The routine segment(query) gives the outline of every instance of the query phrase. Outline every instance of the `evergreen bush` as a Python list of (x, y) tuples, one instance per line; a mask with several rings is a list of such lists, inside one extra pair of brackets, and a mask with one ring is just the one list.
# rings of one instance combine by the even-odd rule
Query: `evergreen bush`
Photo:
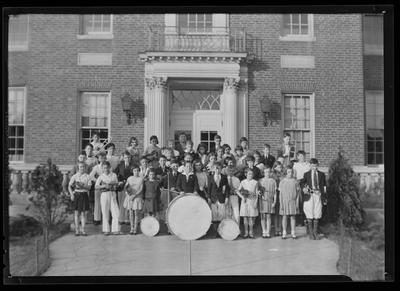
[(32, 191), (28, 198), (31, 204), (28, 207), (32, 206), (36, 208), (37, 212), (37, 218), (43, 227), (43, 229), (48, 237), (48, 230), (53, 227), (61, 223), (66, 219), (67, 215), (65, 210), (65, 206), (68, 205), (68, 199), (62, 192), (62, 186), (63, 176), (56, 165), (52, 163), (51, 159), (49, 158), (46, 164), (39, 164), (32, 173)]
[(365, 213), (361, 205), (360, 194), (359, 178), (352, 168), (348, 161), (344, 156), (344, 152), (340, 146), (337, 158), (330, 163), (329, 170), (329, 174), (327, 191), (328, 197), (328, 203), (327, 212), (328, 220), (335, 223), (340, 222), (346, 227), (359, 229), (363, 225), (365, 217)]

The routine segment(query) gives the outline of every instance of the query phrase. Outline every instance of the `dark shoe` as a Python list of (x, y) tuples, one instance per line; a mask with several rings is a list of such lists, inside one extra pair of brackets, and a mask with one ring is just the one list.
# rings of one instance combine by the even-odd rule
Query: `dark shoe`
[(293, 240), (297, 239), (297, 236), (295, 235), (293, 235), (291, 236)]
[(319, 240), (321, 239), (318, 235), (318, 221), (319, 220), (315, 219), (313, 225), (313, 236), (315, 240)]
[(75, 233), (75, 236), (80, 236), (80, 233)]
[(311, 219), (310, 219), (308, 220), (307, 221), (307, 232), (309, 236), (309, 239), (314, 240), (313, 229), (313, 223)]
[(286, 239), (287, 238), (286, 235), (282, 235), (282, 239)]
[(253, 234), (249, 234), (249, 238), (254, 239), (255, 239), (254, 235)]
[(269, 238), (271, 238), (270, 234), (266, 234), (265, 238), (271, 239)]
[(104, 235), (106, 236), (108, 236), (112, 233), (109, 232), (105, 232)]

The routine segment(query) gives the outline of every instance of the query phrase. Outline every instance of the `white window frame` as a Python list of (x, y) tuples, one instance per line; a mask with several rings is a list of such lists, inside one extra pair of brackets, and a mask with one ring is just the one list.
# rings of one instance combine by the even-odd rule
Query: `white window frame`
[[(82, 129), (93, 129), (91, 128), (100, 129), (107, 129), (108, 131), (108, 137), (112, 136), (111, 135), (111, 104), (112, 104), (111, 100), (112, 96), (111, 94), (111, 90), (97, 90), (99, 91), (93, 90), (83, 90), (79, 91), (79, 127), (78, 132), (79, 130), (79, 149), (83, 148), (82, 147)], [(108, 93), (108, 102), (109, 110), (107, 118), (108, 119), (107, 123), (107, 127), (100, 127), (82, 126), (82, 105), (81, 107), (82, 95), (85, 93), (91, 93), (95, 94), (102, 93)]]
[[(308, 18), (308, 34), (301, 35), (299, 34), (290, 34), (282, 36), (282, 35), (279, 36), (279, 40), (282, 41), (315, 41), (316, 39), (314, 35), (314, 15), (312, 14), (307, 14)], [(283, 19), (283, 14), (282, 17)]]
[[(282, 95), (282, 109), (283, 107), (281, 118), (282, 124), (282, 128), (281, 132), (287, 131), (291, 130), (285, 127), (284, 105), (285, 97), (285, 96), (290, 95), (294, 95), (309, 96), (310, 100), (310, 129), (309, 127), (310, 133), (310, 156), (309, 158), (315, 157), (316, 152), (315, 151), (315, 93), (307, 93), (287, 92), (283, 92)], [(301, 129), (295, 129), (298, 130), (303, 130)]]
[[(210, 32), (189, 32), (184, 35), (195, 35), (224, 34), (228, 34), (229, 22), (229, 15), (227, 14), (220, 14), (212, 13), (212, 31)], [(172, 34), (178, 34), (178, 30), (179, 25), (178, 20), (179, 17), (178, 14), (165, 14), (165, 33)]]
[[(24, 120), (23, 124), (12, 124), (11, 126), (19, 126), (23, 125), (24, 127), (23, 151), (24, 151), (23, 157), (21, 161), (13, 161), (9, 160), (9, 163), (12, 164), (21, 164), (25, 163), (25, 154), (26, 148), (25, 150), (26, 141), (25, 143), (26, 129), (26, 115), (27, 91), (26, 87), (8, 87), (8, 95), (10, 90), (17, 89), (15, 90), (23, 89), (24, 97), (24, 103), (23, 105), (24, 109), (23, 118)], [(8, 126), (10, 126), (11, 125), (9, 123)], [(7, 147), (8, 149), (8, 145), (7, 143)], [(7, 122), (8, 124), (8, 119)]]
[[(108, 32), (89, 32), (85, 34), (84, 31), (81, 31), (80, 34), (77, 35), (77, 39), (113, 39), (113, 21), (114, 19), (113, 14), (109, 14), (110, 16), (110, 31)], [(83, 21), (83, 17), (84, 17), (83, 15), (81, 21)], [(84, 25), (80, 23), (79, 25)], [(93, 15), (95, 14), (91, 14), (89, 15)]]
[[(26, 40), (26, 44), (20, 45), (16, 45), (10, 44), (10, 32), (9, 30), (8, 36), (8, 50), (11, 51), (27, 51), (29, 48), (29, 44), (30, 34), (29, 25), (30, 21), (29, 14), (27, 14), (27, 31)], [(10, 30), (10, 21), (9, 23), (9, 28)], [(14, 15), (17, 16), (19, 15)]]

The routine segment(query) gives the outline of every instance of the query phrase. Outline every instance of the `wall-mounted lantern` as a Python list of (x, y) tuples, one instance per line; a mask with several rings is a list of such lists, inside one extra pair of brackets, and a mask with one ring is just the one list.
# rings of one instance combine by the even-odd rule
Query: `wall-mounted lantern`
[(272, 123), (271, 114), (272, 116), (272, 102), (266, 97), (264, 97), (264, 98), (260, 100), (260, 108), (263, 115), (264, 122), (264, 126), (270, 126)]

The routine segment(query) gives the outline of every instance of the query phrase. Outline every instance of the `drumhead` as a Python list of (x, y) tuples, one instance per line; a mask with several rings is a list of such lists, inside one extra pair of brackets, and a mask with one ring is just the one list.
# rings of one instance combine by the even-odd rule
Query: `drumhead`
[(210, 226), (212, 216), (210, 207), (204, 199), (197, 195), (192, 193), (188, 193), (174, 198), (168, 207), (166, 216), (168, 227), (171, 232), (183, 240), (194, 240), (199, 238), (206, 234)]
[(160, 227), (158, 220), (154, 217), (150, 216), (147, 216), (142, 219), (140, 223), (141, 232), (147, 236), (154, 236), (157, 234), (158, 234)]
[(221, 221), (218, 227), (218, 232), (221, 237), (226, 240), (235, 240), (238, 236), (240, 233), (239, 224), (238, 226), (237, 222), (231, 219), (225, 219)]

